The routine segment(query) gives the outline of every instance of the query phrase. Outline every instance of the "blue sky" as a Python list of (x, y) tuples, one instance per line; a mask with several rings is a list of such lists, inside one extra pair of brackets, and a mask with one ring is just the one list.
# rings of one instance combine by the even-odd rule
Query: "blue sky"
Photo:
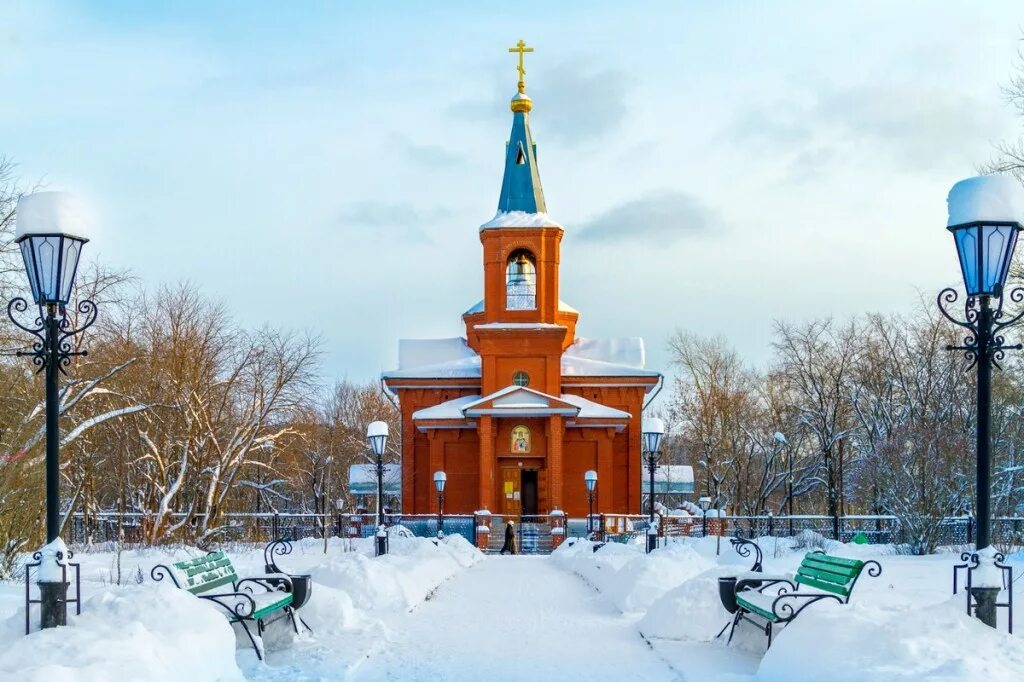
[(1019, 2), (529, 3), (188, 3), (63, 3), (7, 2), (0, 31), (0, 152), (18, 161), (24, 180), (80, 193), (93, 203), (101, 219), (89, 249), (106, 263), (134, 270), (148, 284), (189, 280), (229, 306), (242, 324), (271, 324), (323, 333), (325, 376), (368, 379), (396, 363), (398, 338), (460, 335), (460, 313), (481, 298), (479, 226), (494, 214), (516, 77), (514, 57), (505, 50), (521, 37), (536, 48), (527, 63), (533, 129), (549, 212), (567, 227), (562, 252), (562, 297), (582, 312), (579, 332), (586, 336), (644, 335), (651, 366), (666, 366), (665, 338), (676, 327), (728, 337), (754, 363), (768, 358), (772, 319), (902, 310), (958, 277), (951, 240), (943, 228), (947, 188), (991, 157), (994, 143), (1022, 132), (999, 91), (1011, 72), (1024, 20)]

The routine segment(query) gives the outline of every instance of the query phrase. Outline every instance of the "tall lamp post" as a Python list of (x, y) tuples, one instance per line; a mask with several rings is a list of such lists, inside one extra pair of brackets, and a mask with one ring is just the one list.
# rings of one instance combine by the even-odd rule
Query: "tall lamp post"
[(698, 504), (702, 512), (702, 537), (707, 537), (707, 513), (713, 500), (708, 496), (703, 496), (698, 499)]
[(587, 492), (588, 500), (588, 520), (587, 525), (588, 537), (593, 534), (593, 504), (595, 491), (598, 478), (597, 472), (593, 470), (587, 470), (584, 474), (584, 480)]
[(948, 320), (967, 330), (963, 345), (949, 345), (946, 349), (963, 352), (968, 363), (968, 369), (977, 368), (976, 484), (977, 538), (972, 563), (987, 570), (979, 571), (972, 581), (971, 591), (975, 601), (977, 617), (991, 627), (996, 627), (996, 600), (1001, 584), (1001, 573), (994, 568), (995, 558), (990, 536), (991, 498), (990, 426), (991, 422), (991, 377), (993, 365), (997, 369), (1007, 350), (1021, 350), (1021, 344), (1008, 345), (1001, 331), (1021, 320), (1024, 310), (1011, 316), (1004, 314), (1003, 307), (1007, 297), (1016, 304), (1024, 301), (1024, 288), (1016, 287), (1006, 296), (1003, 289), (1024, 215), (1024, 190), (1014, 178), (1002, 174), (970, 178), (956, 183), (948, 195), (949, 217), (947, 227), (955, 241), (966, 292), (963, 320), (956, 318), (946, 309), (957, 301), (958, 293), (950, 287), (940, 292), (937, 299), (939, 310)]
[(388, 436), (388, 427), (385, 421), (374, 421), (368, 425), (367, 438), (375, 457), (377, 481), (376, 545), (376, 556), (387, 554), (387, 532), (384, 521), (383, 500), (384, 487), (383, 482), (384, 467), (383, 458), (386, 448)]
[(436, 471), (433, 477), (438, 499), (438, 526), (437, 537), (441, 539), (444, 535), (443, 530), (443, 513), (444, 493), (446, 481), (446, 473), (443, 471)]
[(642, 443), (649, 475), (649, 522), (646, 547), (648, 553), (657, 548), (657, 529), (654, 524), (655, 498), (655, 474), (660, 456), (660, 444), (664, 431), (664, 422), (659, 418), (652, 417), (643, 419), (642, 428)]
[(94, 302), (81, 299), (76, 308), (81, 324), (74, 329), (67, 312), (82, 247), (89, 240), (84, 236), (82, 220), (71, 196), (58, 192), (40, 192), (22, 197), (18, 202), (16, 242), (20, 247), (34, 302), (38, 308), (38, 315), (32, 324), (24, 324), (15, 316), (28, 310), (29, 303), (23, 298), (13, 298), (8, 305), (8, 316), (17, 327), (35, 337), (31, 350), (18, 352), (18, 356), (30, 356), (34, 365), (45, 372), (45, 418), (46, 546), (36, 553), (41, 565), (38, 572), (41, 604), (41, 627), (47, 628), (66, 624), (67, 602), (66, 562), (70, 554), (59, 537), (61, 525), (60, 492), (59, 377), (73, 356), (85, 355), (86, 351), (73, 351), (70, 339), (95, 323), (97, 312)]

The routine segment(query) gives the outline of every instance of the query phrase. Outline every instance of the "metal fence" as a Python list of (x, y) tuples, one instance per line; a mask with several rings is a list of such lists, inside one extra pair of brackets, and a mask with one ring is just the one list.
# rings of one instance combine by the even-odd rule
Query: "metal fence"
[[(893, 544), (910, 543), (915, 540), (895, 516), (857, 515), (840, 516), (818, 515), (767, 516), (724, 516), (726, 535), (739, 535), (747, 538), (768, 536), (788, 537), (810, 532), (820, 535), (827, 539), (848, 542), (859, 539), (871, 544)], [(943, 518), (938, 521), (937, 545), (969, 545), (975, 540), (976, 520), (969, 516)], [(1020, 545), (1024, 539), (1024, 517), (997, 517), (992, 519), (992, 536), (995, 541)], [(691, 525), (690, 535), (696, 537), (704, 535), (705, 520), (699, 517), (689, 517)], [(707, 520), (712, 526), (707, 533), (714, 534), (715, 518), (709, 516)]]
[[(220, 518), (216, 531), (208, 536), (210, 542), (241, 542), (264, 543), (283, 537), (294, 541), (305, 538), (323, 538), (326, 525), (327, 537), (371, 537), (376, 529), (376, 516), (372, 514), (334, 514), (326, 515), (307, 513), (226, 513)], [(69, 521), (66, 536), (72, 544), (98, 544), (119, 541), (126, 544), (147, 544), (155, 518), (148, 514), (131, 513), (103, 512), (86, 516), (76, 512)], [(438, 529), (438, 517), (434, 515), (413, 515), (385, 514), (386, 526), (403, 526), (417, 537), (436, 537)], [(459, 534), (474, 543), (475, 524), (473, 515), (444, 515), (443, 526), (444, 534)], [(176, 533), (183, 539), (199, 536), (199, 519), (191, 526), (184, 526)], [(178, 524), (186, 517), (182, 514), (168, 514), (165, 524)]]
[[(722, 535), (750, 537), (774, 536), (785, 537), (810, 532), (847, 543), (857, 538), (872, 544), (895, 544), (913, 542), (896, 517), (867, 515), (723, 516), (724, 525), (711, 515), (705, 519), (700, 516), (665, 516), (659, 528), (659, 535), (699, 537), (718, 533), (722, 524)], [(264, 543), (283, 537), (293, 540), (324, 537), (325, 531), (329, 537), (355, 538), (372, 536), (377, 528), (374, 514), (248, 513), (229, 513), (222, 515), (216, 532), (206, 537), (205, 543), (243, 542)], [(72, 544), (85, 545), (120, 541), (125, 544), (147, 544), (154, 518), (147, 514), (103, 512), (84, 517), (80, 512), (71, 516), (65, 536)], [(488, 549), (498, 551), (503, 543), (505, 521), (514, 520), (519, 550), (525, 553), (547, 553), (552, 547), (552, 527), (549, 517), (502, 516), (496, 514), (489, 516), (491, 528)], [(622, 539), (646, 532), (647, 517), (643, 515), (594, 514), (591, 528), (607, 537)], [(939, 521), (938, 545), (968, 545), (974, 541), (975, 521), (971, 516), (945, 518)], [(386, 514), (386, 526), (401, 526), (417, 537), (436, 537), (438, 529), (438, 516)], [(1024, 517), (998, 517), (993, 519), (992, 534), (996, 542), (1024, 545)], [(476, 530), (484, 518), (471, 515), (445, 515), (442, 522), (445, 534), (458, 534), (476, 545)], [(585, 518), (565, 518), (565, 537), (587, 537), (589, 524)], [(184, 527), (176, 535), (176, 539), (188, 540), (199, 536), (199, 521)], [(166, 523), (180, 523), (185, 515), (169, 514)]]

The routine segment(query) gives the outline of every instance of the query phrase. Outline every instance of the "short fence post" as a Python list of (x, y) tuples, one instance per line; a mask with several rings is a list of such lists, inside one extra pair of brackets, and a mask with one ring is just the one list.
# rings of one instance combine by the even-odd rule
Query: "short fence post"
[(967, 540), (966, 544), (973, 544), (973, 515), (968, 515), (967, 520)]
[(277, 512), (275, 512), (272, 519), (272, 526), (273, 540), (280, 539), (279, 526), (279, 516)]

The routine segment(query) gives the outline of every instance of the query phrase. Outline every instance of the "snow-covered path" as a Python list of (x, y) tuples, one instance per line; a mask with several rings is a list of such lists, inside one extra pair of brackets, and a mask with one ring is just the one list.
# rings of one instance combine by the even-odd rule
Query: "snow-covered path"
[(654, 681), (682, 679), (646, 643), (633, 624), (577, 577), (556, 567), (548, 557), (489, 557), (441, 586), (431, 599), (412, 612), (397, 633), (354, 671), (354, 680), (610, 680), (641, 679)]

